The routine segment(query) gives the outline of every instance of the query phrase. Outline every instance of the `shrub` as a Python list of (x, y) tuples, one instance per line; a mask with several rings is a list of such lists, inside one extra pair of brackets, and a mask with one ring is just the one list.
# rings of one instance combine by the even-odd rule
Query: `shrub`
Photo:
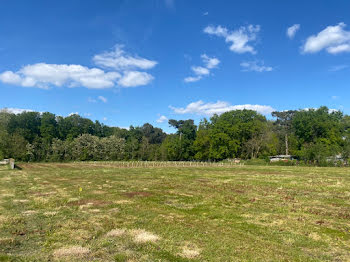
[(264, 159), (247, 159), (249, 160), (245, 160), (244, 163), (246, 165), (266, 165), (269, 163)]

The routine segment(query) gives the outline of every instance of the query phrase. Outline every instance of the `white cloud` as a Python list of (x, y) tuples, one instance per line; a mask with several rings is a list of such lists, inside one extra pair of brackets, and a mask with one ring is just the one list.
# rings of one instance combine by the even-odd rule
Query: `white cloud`
[(203, 61), (206, 65), (207, 68), (210, 69), (215, 68), (219, 65), (220, 61), (220, 60), (214, 57), (212, 58), (208, 57), (206, 54), (202, 54), (201, 57)]
[(188, 83), (193, 82), (199, 81), (202, 77), (200, 76), (193, 77), (191, 76), (189, 77), (187, 77), (183, 80)]
[(90, 68), (76, 64), (52, 64), (40, 63), (24, 66), (19, 70), (15, 72), (11, 71), (6, 71), (0, 74), (0, 81), (6, 84), (16, 85), (24, 87), (34, 87), (46, 89), (54, 86), (59, 87), (63, 86), (74, 87), (84, 87), (92, 89), (99, 89), (116, 87), (118, 84), (123, 87), (131, 87), (148, 84), (155, 78), (147, 73), (138, 71), (135, 69), (149, 69), (155, 66), (158, 62), (135, 56), (131, 56), (127, 54), (122, 50), (123, 46), (117, 45), (114, 51), (96, 55), (92, 58), (96, 64), (102, 67), (112, 69), (112, 71), (104, 70), (97, 68)]
[(197, 75), (207, 75), (209, 74), (209, 70), (206, 68), (200, 66), (196, 67), (197, 66), (192, 66), (191, 68), (193, 72)]
[(157, 65), (157, 62), (136, 56), (132, 56), (127, 54), (123, 50), (123, 45), (116, 45), (114, 50), (110, 52), (103, 52), (105, 53), (95, 55), (93, 58), (94, 63), (99, 66), (106, 68), (111, 68), (118, 71), (121, 70), (144, 69), (142, 70), (150, 69)]
[(107, 121), (109, 119), (107, 117), (103, 117), (103, 121)]
[(0, 108), (0, 112), (6, 112), (14, 114), (20, 114), (24, 112), (34, 112), (34, 110), (28, 109), (12, 108), (2, 108), (1, 110)]
[(251, 71), (260, 72), (268, 72), (273, 71), (273, 68), (269, 66), (265, 66), (263, 62), (253, 61), (246, 61), (248, 62), (243, 62), (239, 65), (243, 68), (242, 71), (247, 72)]
[(79, 112), (72, 112), (67, 116), (79, 115)]
[(145, 85), (149, 84), (154, 78), (153, 76), (145, 72), (133, 71), (126, 71), (122, 77), (118, 80), (118, 85), (125, 87), (133, 87)]
[(300, 28), (300, 24), (294, 24), (294, 25), (288, 28), (286, 32), (287, 36), (291, 39), (293, 39), (295, 35)]
[(51, 64), (39, 63), (37, 64), (29, 65), (22, 67), (18, 72), (7, 71), (0, 74), (0, 79), (3, 83), (17, 85), (25, 87), (35, 87), (47, 89), (51, 86), (55, 86), (60, 87), (66, 85), (70, 87), (77, 87), (79, 86), (93, 89), (110, 88), (114, 86), (117, 79), (121, 77), (119, 73), (115, 72), (104, 72), (103, 70), (96, 68), (89, 68), (79, 65)]
[(205, 54), (202, 54), (201, 56), (202, 60), (205, 65), (205, 67), (199, 66), (192, 66), (191, 69), (195, 75), (196, 76), (190, 76), (185, 78), (184, 81), (188, 83), (189, 82), (195, 82), (200, 80), (203, 76), (208, 75), (210, 74), (210, 70), (217, 67), (219, 65), (220, 61), (220, 60), (215, 57), (210, 57)]
[(336, 46), (333, 46), (328, 48), (327, 51), (332, 54), (336, 54), (344, 52), (350, 52), (350, 42), (347, 44), (340, 45)]
[(211, 116), (214, 114), (221, 114), (228, 111), (235, 110), (240, 110), (247, 109), (256, 111), (262, 114), (269, 114), (275, 110), (271, 106), (261, 105), (253, 105), (249, 104), (241, 105), (232, 105), (227, 102), (222, 101), (218, 101), (215, 103), (205, 103), (199, 99), (199, 101), (190, 103), (184, 108), (178, 108), (170, 106), (174, 113), (181, 114), (193, 114), (207, 116)]
[(22, 81), (21, 77), (15, 73), (11, 71), (6, 71), (0, 74), (0, 81), (1, 81), (7, 84), (17, 85), (21, 85)]
[(207, 16), (209, 13), (210, 12), (205, 12), (204, 11), (203, 16)]
[(158, 123), (162, 123), (167, 121), (168, 119), (166, 116), (162, 115), (155, 121)]
[(102, 101), (103, 103), (107, 103), (108, 100), (106, 100), (108, 99), (102, 96), (98, 96), (98, 99)]
[(332, 54), (336, 54), (344, 52), (350, 52), (350, 31), (345, 31), (346, 23), (340, 23), (335, 26), (329, 26), (327, 27), (316, 35), (311, 35), (313, 36), (308, 37), (302, 49), (303, 53), (315, 53), (325, 49), (328, 53)]
[(214, 35), (225, 38), (225, 42), (231, 43), (230, 50), (239, 54), (248, 52), (253, 54), (257, 53), (253, 46), (248, 43), (255, 41), (257, 37), (257, 33), (261, 30), (259, 25), (253, 25), (243, 26), (236, 30), (230, 31), (226, 28), (219, 25), (218, 27), (211, 26), (207, 26), (204, 30), (204, 32), (210, 35)]

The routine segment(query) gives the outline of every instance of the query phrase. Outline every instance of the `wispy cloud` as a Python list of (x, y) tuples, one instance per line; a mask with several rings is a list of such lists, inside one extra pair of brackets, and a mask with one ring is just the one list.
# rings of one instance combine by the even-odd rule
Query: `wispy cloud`
[(348, 65), (335, 65), (337, 66), (333, 66), (329, 68), (329, 71), (332, 72), (340, 71), (345, 69), (349, 67)]
[(228, 111), (235, 110), (241, 110), (246, 109), (253, 110), (265, 115), (269, 114), (275, 110), (271, 106), (263, 105), (254, 105), (250, 104), (238, 105), (231, 105), (230, 103), (222, 101), (218, 101), (215, 103), (206, 103), (200, 100), (199, 101), (193, 102), (189, 104), (185, 107), (177, 107), (169, 106), (169, 108), (173, 110), (174, 113), (179, 114), (194, 114), (204, 116), (211, 116), (215, 114), (221, 114)]
[(108, 99), (103, 96), (98, 96), (98, 99), (104, 103), (107, 103)]
[(187, 82), (195, 82), (200, 80), (204, 76), (206, 76), (210, 74), (210, 70), (219, 66), (220, 60), (215, 57), (209, 57), (208, 55), (204, 54), (202, 54), (201, 57), (202, 60), (205, 65), (205, 67), (201, 66), (192, 66), (191, 68), (192, 72), (193, 70), (194, 76), (190, 76), (185, 78), (184, 81)]
[(255, 71), (256, 72), (269, 72), (274, 70), (273, 67), (269, 66), (265, 66), (264, 63), (265, 62), (254, 61), (246, 61), (248, 62), (243, 62), (239, 65), (242, 67), (242, 71), (247, 72)]
[(333, 26), (329, 26), (327, 27), (316, 35), (311, 35), (313, 36), (308, 37), (305, 43), (302, 47), (302, 51), (305, 53), (316, 53), (320, 51), (325, 49), (328, 53), (333, 54), (337, 54), (346, 52), (350, 52), (350, 31), (345, 31), (346, 24), (342, 22), (337, 25)]
[(98, 101), (96, 99), (89, 97), (88, 100), (89, 103), (95, 103)]
[(1, 110), (0, 108), (0, 113), (1, 111), (10, 113), (15, 114), (20, 114), (24, 112), (33, 112), (35, 111), (31, 109), (27, 109), (13, 108), (2, 108)]
[(300, 24), (294, 24), (294, 25), (288, 28), (287, 27), (286, 35), (291, 39), (293, 39), (295, 36), (297, 32), (300, 28)]
[(257, 33), (261, 30), (259, 25), (253, 25), (243, 26), (236, 30), (230, 31), (225, 27), (218, 25), (220, 26), (207, 26), (204, 30), (204, 32), (210, 35), (213, 35), (224, 38), (226, 42), (231, 43), (229, 49), (232, 51), (240, 54), (245, 53), (249, 53), (256, 54), (257, 52), (251, 44), (251, 43), (255, 41), (257, 37)]
[(143, 58), (136, 55), (134, 56), (128, 54), (123, 50), (124, 46), (122, 45), (116, 45), (112, 51), (102, 53), (94, 56), (93, 60), (95, 64), (104, 68), (110, 68), (118, 71), (129, 70), (141, 69), (143, 70), (150, 69), (157, 65), (157, 62), (155, 61)]

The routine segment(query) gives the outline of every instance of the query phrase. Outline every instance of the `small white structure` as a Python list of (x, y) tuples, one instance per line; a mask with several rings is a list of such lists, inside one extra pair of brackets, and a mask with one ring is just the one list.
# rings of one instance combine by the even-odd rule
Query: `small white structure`
[(294, 159), (293, 158), (291, 155), (277, 155), (275, 156), (270, 156), (269, 159), (270, 157), (270, 162), (275, 162), (282, 161), (286, 162)]
[(10, 168), (13, 169), (15, 168), (15, 160), (11, 158), (12, 159), (4, 159), (0, 161), (0, 165), (10, 165)]
[(10, 163), (10, 160), (8, 159), (4, 159), (0, 161), (0, 165), (6, 165)]

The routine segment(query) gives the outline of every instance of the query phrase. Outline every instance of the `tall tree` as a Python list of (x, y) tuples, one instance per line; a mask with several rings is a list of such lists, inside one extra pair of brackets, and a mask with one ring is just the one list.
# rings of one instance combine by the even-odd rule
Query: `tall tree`
[(293, 118), (297, 111), (293, 110), (290, 110), (286, 111), (279, 111), (281, 112), (276, 111), (272, 112), (272, 116), (277, 118), (275, 122), (275, 126), (276, 124), (280, 129), (284, 136), (285, 142), (285, 154), (288, 155), (289, 155), (289, 148), (288, 137), (289, 135), (292, 131), (292, 122)]

